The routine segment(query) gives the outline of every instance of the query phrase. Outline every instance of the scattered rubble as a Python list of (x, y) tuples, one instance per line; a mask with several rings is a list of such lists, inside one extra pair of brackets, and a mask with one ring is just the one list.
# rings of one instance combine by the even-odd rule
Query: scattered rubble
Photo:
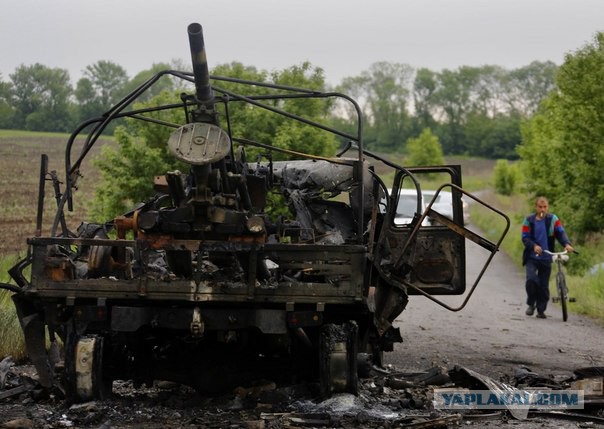
[[(213, 397), (201, 396), (188, 387), (172, 383), (158, 382), (151, 388), (136, 387), (129, 381), (114, 381), (113, 394), (108, 400), (69, 404), (58, 389), (51, 391), (41, 388), (36, 379), (35, 369), (28, 365), (15, 365), (9, 357), (0, 363), (0, 429), (30, 428), (93, 428), (97, 429), (130, 428), (153, 429), (163, 427), (192, 428), (223, 428), (264, 429), (297, 428), (437, 428), (490, 423), (495, 426), (510, 419), (524, 418), (541, 419), (541, 424), (548, 419), (568, 419), (581, 422), (582, 427), (596, 427), (604, 423), (603, 412), (604, 395), (596, 390), (598, 378), (602, 384), (601, 368), (589, 368), (578, 370), (566, 380), (556, 380), (533, 373), (527, 368), (519, 368), (508, 380), (496, 381), (461, 367), (451, 369), (436, 367), (423, 372), (403, 373), (391, 367), (386, 370), (374, 370), (360, 383), (358, 396), (346, 393), (337, 394), (326, 400), (321, 400), (319, 384), (310, 383), (297, 385), (279, 386), (267, 379), (250, 385), (238, 387), (231, 394)], [(592, 401), (584, 412), (532, 411), (523, 417), (512, 410), (469, 410), (463, 412), (435, 410), (433, 406), (433, 389), (437, 386), (483, 388), (487, 385), (520, 389), (531, 387), (559, 389), (576, 387), (581, 380), (589, 380), (590, 392), (586, 397)]]

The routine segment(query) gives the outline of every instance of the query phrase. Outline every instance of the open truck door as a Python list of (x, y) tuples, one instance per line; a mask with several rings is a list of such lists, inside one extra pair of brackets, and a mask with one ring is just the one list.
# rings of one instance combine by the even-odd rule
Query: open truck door
[[(506, 215), (465, 191), (461, 187), (461, 167), (457, 165), (450, 166), (418, 167), (397, 170), (390, 193), (386, 198), (384, 221), (379, 235), (373, 260), (382, 280), (388, 284), (388, 295), (398, 295), (395, 290), (404, 290), (405, 295), (421, 294), (452, 311), (458, 311), (464, 307), (498, 248), (509, 227), (509, 220)], [(504, 231), (496, 243), (484, 238), (467, 228), (463, 209), (468, 200), (481, 205), (499, 214), (505, 222)], [(461, 305), (453, 308), (432, 296), (436, 295), (463, 295), (466, 291), (466, 240), (471, 240), (487, 250), (489, 255)], [(410, 190), (414, 191), (417, 199), (417, 210), (411, 221), (405, 223), (397, 222), (399, 201), (402, 196), (408, 197)], [(427, 183), (438, 183), (429, 192)], [(377, 291), (378, 295), (384, 296), (384, 292)]]

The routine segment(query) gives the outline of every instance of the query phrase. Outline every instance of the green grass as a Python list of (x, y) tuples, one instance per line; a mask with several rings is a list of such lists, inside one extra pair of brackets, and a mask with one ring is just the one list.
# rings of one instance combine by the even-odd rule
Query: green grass
[[(14, 360), (20, 361), (26, 357), (24, 338), (16, 313), (15, 307), (11, 298), (12, 292), (0, 288), (0, 338), (3, 338), (0, 342), (0, 360), (7, 356), (12, 356)], [(11, 283), (7, 271), (17, 262), (15, 258), (0, 258), (0, 282), (7, 283)]]
[(473, 193), (487, 188), (491, 186), (491, 180), (483, 177), (473, 177), (464, 177), (462, 184), (463, 189), (471, 193)]
[(63, 138), (67, 139), (70, 134), (66, 133), (48, 132), (35, 132), (20, 130), (12, 130), (0, 129), (0, 138), (5, 138), (24, 137), (29, 138), (33, 135), (40, 137), (56, 137)]
[[(569, 303), (568, 307), (570, 311), (590, 316), (604, 322), (604, 271), (600, 270), (595, 274), (588, 274), (584, 276), (567, 276), (567, 283), (569, 290), (569, 296), (575, 298), (576, 302)], [(554, 296), (556, 292), (552, 290)]]

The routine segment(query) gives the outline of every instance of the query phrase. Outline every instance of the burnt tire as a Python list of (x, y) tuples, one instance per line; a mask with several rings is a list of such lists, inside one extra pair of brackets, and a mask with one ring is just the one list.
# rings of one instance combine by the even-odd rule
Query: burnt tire
[(321, 329), (319, 341), (319, 375), (320, 379), (321, 393), (324, 398), (328, 398), (334, 394), (339, 393), (351, 393), (357, 396), (358, 392), (357, 356), (358, 352), (358, 327), (355, 321), (351, 321), (341, 325), (330, 324), (324, 325)]
[(93, 400), (102, 400), (108, 397), (111, 393), (111, 389), (112, 381), (103, 377), (104, 337), (94, 335), (80, 336), (73, 333), (68, 336), (68, 341), (65, 348), (65, 372), (64, 383), (67, 399), (72, 402), (85, 402)]

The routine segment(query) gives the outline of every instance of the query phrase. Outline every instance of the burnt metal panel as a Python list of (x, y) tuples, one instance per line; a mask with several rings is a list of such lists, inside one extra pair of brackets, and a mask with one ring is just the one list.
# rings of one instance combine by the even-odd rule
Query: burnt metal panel
[[(111, 308), (111, 330), (118, 332), (134, 332), (146, 325), (152, 328), (164, 328), (180, 330), (189, 330), (196, 310), (192, 307), (186, 307), (126, 306), (116, 305)], [(248, 309), (226, 308), (214, 309), (200, 308), (199, 313), (206, 332), (210, 330), (235, 330), (253, 327), (266, 334), (285, 334), (287, 331), (285, 310), (271, 309)]]

